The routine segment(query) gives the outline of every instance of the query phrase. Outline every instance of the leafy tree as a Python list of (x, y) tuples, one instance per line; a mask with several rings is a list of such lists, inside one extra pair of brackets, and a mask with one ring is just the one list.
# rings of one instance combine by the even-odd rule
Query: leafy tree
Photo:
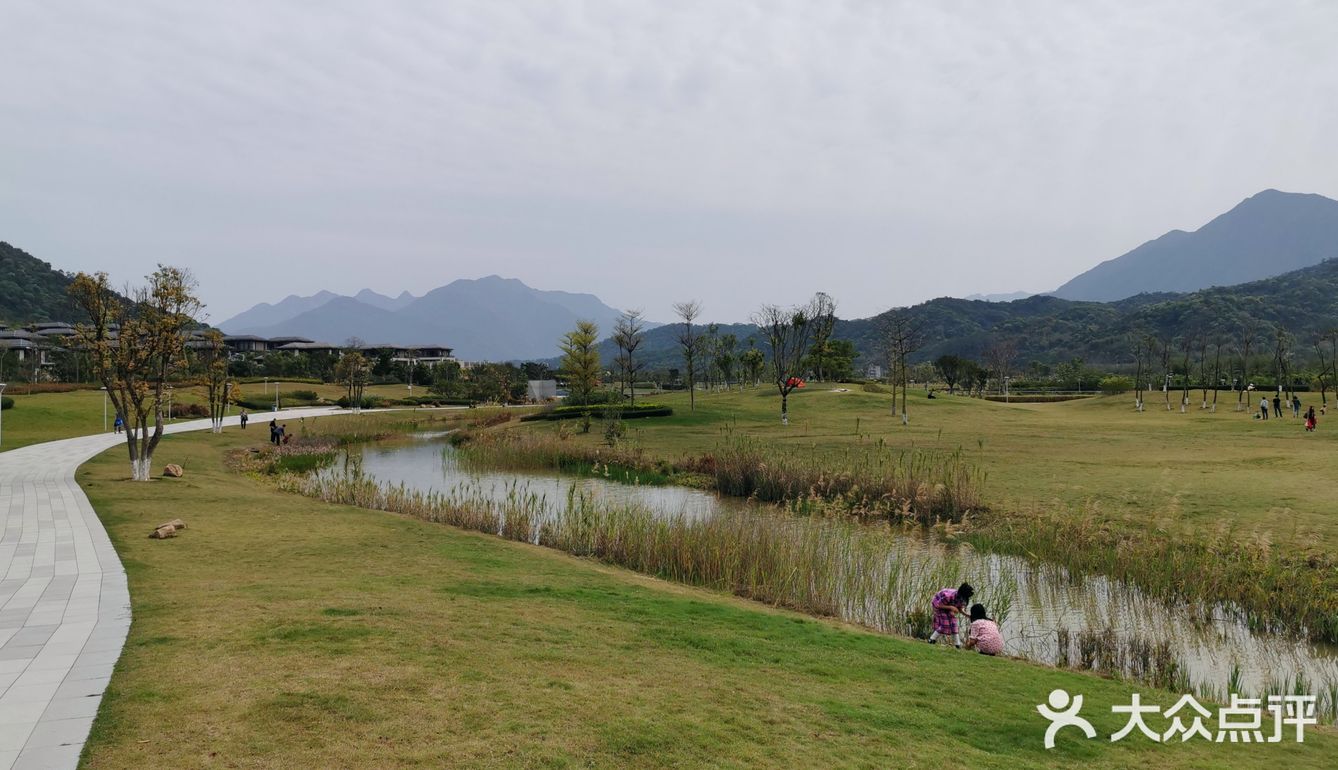
[(596, 348), (598, 340), (598, 326), (592, 322), (583, 320), (577, 322), (575, 329), (563, 336), (560, 346), (562, 352), (561, 367), (567, 379), (569, 391), (574, 402), (582, 404), (588, 404), (593, 393), (598, 386), (601, 368), (599, 352)]
[(335, 375), (338, 382), (345, 388), (347, 404), (356, 413), (360, 411), (364, 402), (365, 387), (371, 376), (371, 366), (362, 351), (362, 341), (356, 338), (352, 338), (346, 342), (346, 348), (335, 367)]
[(132, 480), (149, 481), (153, 454), (163, 434), (166, 385), (185, 369), (187, 340), (203, 304), (194, 295), (196, 284), (188, 270), (161, 265), (147, 279), (147, 285), (132, 292), (133, 304), (128, 306), (110, 288), (106, 273), (77, 274), (68, 290), (90, 320), (76, 329), (80, 343), (89, 353), (96, 378), (101, 381), (118, 416), (125, 422)]
[(734, 377), (734, 371), (738, 358), (736, 353), (737, 339), (733, 334), (724, 334), (715, 339), (712, 352), (712, 365), (721, 378), (727, 390)]
[(752, 340), (749, 339), (749, 348), (740, 355), (740, 361), (749, 380), (756, 386), (760, 382), (766, 359), (765, 354), (759, 349), (755, 347)]
[(222, 432), (224, 415), (229, 398), (228, 367), (228, 353), (224, 345), (222, 332), (211, 328), (204, 333), (205, 346), (201, 352), (201, 362), (203, 371), (201, 379), (206, 391), (212, 432), (217, 433)]
[(934, 366), (936, 371), (946, 384), (950, 394), (954, 393), (958, 383), (963, 381), (968, 373), (968, 360), (952, 354), (945, 354), (935, 359)]

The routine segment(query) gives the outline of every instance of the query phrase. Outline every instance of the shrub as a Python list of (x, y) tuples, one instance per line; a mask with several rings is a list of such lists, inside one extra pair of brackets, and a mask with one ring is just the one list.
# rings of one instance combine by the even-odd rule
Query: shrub
[(1132, 390), (1134, 386), (1132, 379), (1126, 376), (1110, 375), (1101, 379), (1099, 383), (1099, 387), (1102, 393), (1108, 395), (1115, 395)]
[(319, 400), (318, 394), (313, 390), (292, 390), (294, 391), (281, 392), (280, 397), (281, 401), (315, 401)]
[(6, 396), (0, 398), (0, 410), (5, 410), (12, 409), (15, 403), (13, 398)]
[[(378, 396), (373, 396), (365, 395), (361, 400), (360, 407), (364, 409), (376, 408), (382, 405), (386, 400)], [(346, 396), (342, 396), (336, 401), (336, 405), (342, 408), (350, 408), (350, 399)]]
[[(639, 404), (634, 407), (623, 407), (612, 410), (601, 410), (600, 417), (606, 419), (608, 414), (616, 412), (618, 419), (633, 419), (646, 417), (669, 416), (673, 414), (672, 408), (659, 404)], [(521, 417), (521, 421), (577, 419), (594, 411), (588, 407), (580, 405), (564, 405)]]
[(207, 405), (199, 403), (179, 403), (173, 405), (173, 416), (178, 418), (193, 417), (210, 417)]

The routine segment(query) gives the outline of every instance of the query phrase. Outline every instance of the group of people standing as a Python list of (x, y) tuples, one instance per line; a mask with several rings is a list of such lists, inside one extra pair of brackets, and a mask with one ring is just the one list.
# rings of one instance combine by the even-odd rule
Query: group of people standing
[[(1314, 432), (1317, 427), (1317, 417), (1315, 408), (1312, 404), (1304, 414), (1306, 432)], [(1283, 415), (1284, 400), (1280, 394), (1275, 394), (1272, 400), (1272, 415), (1280, 419)], [(1255, 419), (1267, 420), (1270, 418), (1269, 399), (1264, 395), (1259, 402), (1259, 412)], [(1302, 404), (1298, 396), (1293, 394), (1289, 404), (1294, 419), (1302, 417)], [(1326, 413), (1326, 407), (1321, 407), (1321, 414)]]
[(270, 430), (270, 443), (277, 445), (288, 444), (291, 437), (287, 432), (286, 424), (280, 425), (276, 420), (272, 419), (269, 424)]

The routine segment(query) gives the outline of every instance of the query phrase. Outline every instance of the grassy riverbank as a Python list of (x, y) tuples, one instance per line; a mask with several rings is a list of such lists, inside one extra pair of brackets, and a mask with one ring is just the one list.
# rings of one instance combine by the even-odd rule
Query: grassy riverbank
[[(857, 470), (920, 452), (922, 457), (945, 457), (976, 472), (927, 473), (918, 489), (952, 489), (959, 479), (970, 481), (960, 499), (978, 499), (985, 509), (946, 528), (945, 534), (996, 551), (1054, 562), (1081, 572), (1095, 572), (1127, 580), (1164, 599), (1236, 603), (1260, 626), (1305, 630), (1315, 638), (1338, 640), (1338, 542), (1325, 491), (1338, 485), (1335, 434), (1306, 434), (1295, 420), (1255, 421), (1224, 406), (1218, 413), (1134, 412), (1122, 397), (1062, 403), (1009, 405), (959, 397), (913, 398), (909, 428), (892, 417), (890, 395), (815, 388), (791, 404), (792, 425), (781, 426), (776, 416), (778, 400), (767, 390), (702, 395), (695, 412), (688, 411), (684, 394), (662, 396), (676, 409), (674, 417), (638, 422), (620, 452), (624, 462), (638, 455), (647, 467), (715, 468), (719, 488), (730, 491), (735, 485), (722, 473), (742, 441), (767, 453), (751, 464), (753, 477), (789, 475), (774, 488), (791, 488), (798, 499), (826, 496), (837, 501), (836, 510), (923, 520), (923, 512), (901, 494), (881, 497), (893, 505), (866, 505), (864, 496), (874, 487), (862, 479), (855, 507), (843, 493), (826, 495), (821, 490)], [(601, 451), (596, 436), (573, 434), (562, 439), (575, 455)], [(551, 428), (526, 426), (519, 430), (553, 434)], [(942, 519), (942, 509), (920, 505)]]
[[(260, 438), (234, 431), (165, 438), (158, 462), (181, 462), (187, 477), (134, 485), (123, 481), (123, 457), (114, 449), (81, 468), (78, 477), (107, 526), (129, 573), (135, 621), (85, 753), (89, 767), (452, 765), (466, 767), (902, 766), (1125, 767), (1133, 765), (1190, 767), (1325, 766), (1338, 748), (1333, 731), (1312, 731), (1305, 745), (1157, 744), (1132, 738), (1113, 744), (1104, 738), (1124, 724), (1108, 708), (1129, 699), (1131, 685), (872, 634), (653, 579), (528, 545), (430, 523), (293, 496), (224, 468), (223, 451)], [(1086, 695), (1085, 711), (1103, 735), (1088, 743), (1065, 731), (1055, 752), (1041, 748), (1044, 725), (1034, 708), (1056, 686)], [(190, 527), (177, 539), (153, 542), (144, 537), (153, 525), (179, 515)], [(1144, 700), (1170, 705), (1173, 696), (1144, 689)]]

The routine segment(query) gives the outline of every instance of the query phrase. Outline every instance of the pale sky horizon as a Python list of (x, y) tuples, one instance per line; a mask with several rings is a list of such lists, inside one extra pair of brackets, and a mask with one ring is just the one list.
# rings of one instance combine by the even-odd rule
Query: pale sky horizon
[(685, 0), (321, 3), (247, 1), (221, 4), (7, 0), (0, 16), (0, 237), (63, 270), (106, 270), (117, 283), (138, 280), (160, 262), (192, 268), (213, 322), (291, 294), (426, 291), (456, 279), (498, 274), (541, 288), (593, 293), (612, 306), (642, 308), (652, 320), (671, 321), (671, 303), (695, 297), (710, 320), (739, 321), (764, 302), (793, 303), (823, 289), (837, 298), (842, 317), (862, 317), (934, 297), (1046, 290), (1171, 229), (1192, 230), (1268, 187), (1338, 197), (1338, 45), (1338, 2), (996, 2), (992, 3)]

